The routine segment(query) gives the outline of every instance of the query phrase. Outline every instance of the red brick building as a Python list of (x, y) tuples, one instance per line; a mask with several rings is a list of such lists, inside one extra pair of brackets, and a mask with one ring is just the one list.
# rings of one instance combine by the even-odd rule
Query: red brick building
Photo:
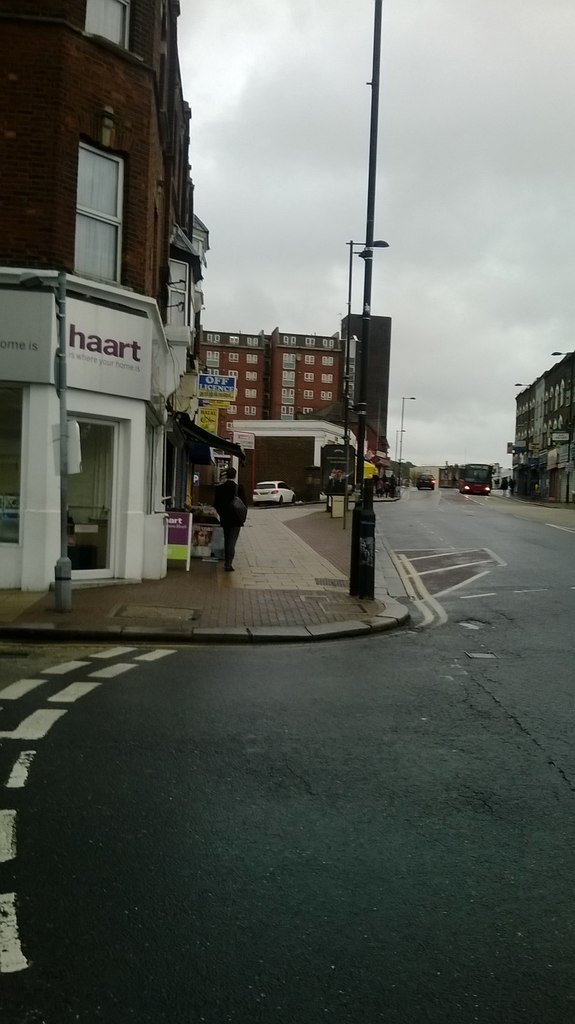
[(237, 377), (237, 395), (235, 403), (219, 413), (219, 432), (231, 436), (233, 419), (272, 419), (288, 421), (330, 410), (341, 403), (341, 388), (344, 354), (339, 336), (294, 334), (281, 331), (277, 327), (267, 336), (263, 330), (253, 335), (233, 334), (226, 332), (203, 331), (200, 343), (200, 360), (210, 372)]
[[(171, 430), (164, 461), (166, 411), (193, 356), (194, 324), (201, 306), (202, 246), (207, 248), (207, 230), (193, 215), (188, 156), (190, 111), (182, 92), (177, 46), (178, 0), (0, 0), (2, 59), (0, 99), (0, 325), (0, 586), (42, 589), (49, 581), (60, 541), (59, 471), (53, 439), (58, 433), (59, 391), (54, 368), (59, 325), (65, 323), (69, 434), (79, 434), (82, 455), (81, 470), (69, 476), (69, 514), (75, 526), (73, 570), (81, 575), (139, 578), (162, 575), (166, 568), (161, 497), (181, 488), (186, 464), (185, 439)], [(65, 313), (56, 319), (56, 288), (63, 280)]]

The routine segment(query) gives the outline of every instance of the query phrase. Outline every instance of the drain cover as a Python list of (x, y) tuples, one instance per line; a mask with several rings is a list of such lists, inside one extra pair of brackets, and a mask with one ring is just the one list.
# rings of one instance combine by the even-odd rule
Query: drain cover
[(199, 614), (199, 610), (182, 607), (176, 607), (137, 605), (119, 605), (114, 612), (114, 617), (121, 617), (143, 619), (141, 618), (177, 621), (188, 621), (198, 618)]
[(348, 579), (320, 578), (316, 578), (314, 583), (318, 586), (327, 587), (342, 588), (347, 588), (348, 584)]
[(491, 652), (479, 653), (466, 651), (465, 653), (467, 657), (471, 659), (492, 660), (496, 660), (496, 655)]

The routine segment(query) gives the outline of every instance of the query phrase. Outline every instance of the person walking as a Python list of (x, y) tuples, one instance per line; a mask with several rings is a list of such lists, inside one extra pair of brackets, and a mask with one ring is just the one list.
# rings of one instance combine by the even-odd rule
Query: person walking
[(513, 497), (514, 490), (515, 486), (515, 482), (513, 477), (510, 477), (508, 481), (508, 488), (510, 497)]
[(236, 498), (239, 498), (247, 514), (247, 503), (245, 493), (242, 485), (236, 482), (237, 474), (235, 468), (231, 467), (226, 470), (224, 481), (217, 485), (215, 489), (214, 505), (222, 526), (224, 535), (224, 569), (229, 572), (234, 571), (233, 564), (236, 546), (240, 531), (245, 521), (245, 514), (242, 510), (237, 508)]

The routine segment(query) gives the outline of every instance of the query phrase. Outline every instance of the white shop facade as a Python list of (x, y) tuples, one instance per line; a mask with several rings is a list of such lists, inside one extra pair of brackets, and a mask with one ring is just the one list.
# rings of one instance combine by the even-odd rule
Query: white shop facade
[[(66, 281), (65, 319), (69, 469), (68, 484), (69, 553), (73, 581), (160, 578), (166, 574), (165, 512), (162, 483), (166, 399), (175, 392), (184, 371), (189, 329), (164, 328), (154, 299), (69, 276)], [(3, 270), (0, 276), (0, 589), (45, 590), (54, 582), (54, 568), (61, 549), (60, 470), (60, 400), (55, 379), (58, 339), (56, 308), (57, 273)], [(168, 343), (166, 329), (177, 335)]]

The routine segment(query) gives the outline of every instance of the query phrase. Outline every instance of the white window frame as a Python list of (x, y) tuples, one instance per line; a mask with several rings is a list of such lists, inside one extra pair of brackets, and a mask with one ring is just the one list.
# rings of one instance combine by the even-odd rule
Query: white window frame
[(332, 392), (330, 391), (322, 391), (320, 396), (322, 400), (327, 401), (331, 400), (332, 398)]
[(305, 363), (309, 365), (314, 365), (315, 363), (315, 355), (307, 353), (305, 355)]
[(314, 382), (315, 378), (315, 377), (314, 373), (309, 372), (305, 372), (304, 375), (304, 381), (309, 382)]
[(322, 374), (321, 377), (321, 382), (329, 384), (333, 383), (333, 374)]
[(190, 268), (188, 264), (182, 261), (169, 259), (169, 273), (167, 322), (172, 325), (189, 326), (189, 292)]
[(283, 340), (282, 338), (283, 345), (290, 346), (295, 346), (296, 344), (296, 337), (294, 336), (283, 336)]
[(313, 399), (314, 395), (313, 389), (312, 391), (308, 389), (303, 391), (303, 395), (304, 399)]
[(257, 337), (247, 337), (247, 345), (250, 346), (254, 347), (258, 347), (259, 343), (259, 338)]
[[(129, 43), (130, 7), (130, 0), (87, 0), (86, 9), (85, 31), (90, 34), (97, 35), (110, 40), (120, 46), (127, 48)], [(112, 10), (121, 10), (123, 20), (122, 33), (119, 39), (110, 31), (104, 23), (106, 16)]]
[(294, 388), (288, 388), (284, 387), (283, 389), (282, 387), (282, 400), (285, 399), (293, 399), (294, 395)]
[(286, 405), (281, 406), (281, 417), (279, 418), (286, 420), (290, 420), (294, 418), (294, 410), (290, 407)]
[[(116, 214), (112, 215), (87, 207), (82, 206), (77, 199), (76, 206), (76, 233), (79, 218), (89, 219), (112, 226), (116, 231), (115, 262), (114, 273), (108, 277), (104, 277), (91, 271), (87, 260), (84, 264), (81, 258), (86, 254), (79, 254), (77, 238), (75, 245), (75, 269), (80, 275), (85, 274), (107, 280), (120, 281), (121, 271), (122, 236), (122, 225), (124, 193), (124, 162), (122, 158), (110, 153), (105, 153), (82, 142), (79, 147), (79, 152), (85, 152), (97, 157), (103, 161), (108, 161), (116, 164), (117, 168), (116, 195)], [(80, 176), (80, 156), (79, 154), (78, 167), (78, 187)]]
[(228, 369), (227, 374), (227, 375), (236, 379), (238, 379), (239, 373), (239, 371), (234, 369)]
[(237, 352), (229, 352), (228, 355), (230, 362), (239, 362), (239, 353)]
[(258, 376), (257, 372), (251, 371), (246, 371), (245, 376), (246, 380), (255, 381), (257, 381), (258, 377)]
[(230, 335), (228, 340), (229, 340), (230, 345), (238, 345), (239, 343), (239, 336), (234, 336)]
[(245, 406), (244, 408), (244, 412), (245, 416), (255, 416), (256, 414), (256, 407), (254, 406)]
[(220, 352), (217, 350), (208, 350), (206, 353), (206, 357), (205, 361), (207, 366), (219, 367), (220, 359)]
[(234, 404), (228, 406), (227, 410), (228, 414), (236, 415), (237, 413), (237, 406)]
[(326, 339), (328, 338), (324, 338), (323, 341), (323, 347), (326, 348), (333, 348), (334, 346), (334, 339), (332, 338)]
[(291, 369), (295, 370), (296, 366), (296, 353), (283, 353), (283, 357), (282, 364), (283, 369)]
[(303, 407), (302, 409), (302, 413), (304, 414), (308, 414), (313, 413), (314, 410), (313, 407)]
[(247, 363), (256, 364), (258, 363), (258, 353), (247, 353), (246, 356), (246, 361)]
[(323, 355), (322, 358), (322, 365), (327, 366), (333, 366), (334, 362), (334, 357), (332, 356), (327, 356)]
[(247, 388), (245, 390), (245, 398), (257, 398), (257, 389)]
[(305, 340), (305, 346), (310, 347), (315, 347), (316, 339), (312, 337), (306, 337)]
[(282, 372), (282, 383), (286, 385), (295, 384), (295, 370), (288, 370), (284, 369)]

